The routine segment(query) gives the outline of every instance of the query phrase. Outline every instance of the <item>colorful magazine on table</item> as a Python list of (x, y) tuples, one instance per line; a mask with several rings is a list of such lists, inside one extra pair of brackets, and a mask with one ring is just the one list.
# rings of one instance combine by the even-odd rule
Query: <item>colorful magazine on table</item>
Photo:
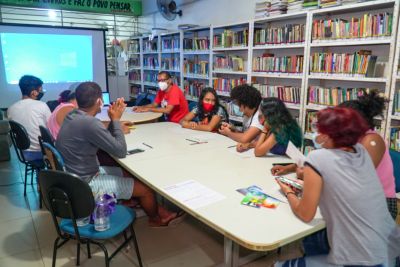
[(270, 196), (263, 192), (261, 188), (255, 185), (245, 188), (237, 189), (237, 191), (246, 196), (242, 199), (241, 204), (257, 208), (263, 207), (270, 208), (275, 208), (279, 205), (281, 201), (271, 196)]

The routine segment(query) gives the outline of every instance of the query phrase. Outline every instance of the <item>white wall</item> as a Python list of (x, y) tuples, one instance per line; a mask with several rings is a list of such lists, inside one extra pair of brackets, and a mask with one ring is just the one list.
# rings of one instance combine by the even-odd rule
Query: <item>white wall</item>
[(202, 26), (206, 26), (211, 24), (220, 25), (246, 21), (254, 18), (255, 0), (179, 0), (175, 0), (179, 9), (182, 9), (183, 13), (182, 17), (178, 17), (173, 21), (169, 21), (163, 18), (157, 9), (156, 0), (143, 0), (143, 15), (139, 20), (139, 31), (143, 32), (150, 31), (152, 27), (161, 27), (170, 30), (177, 30), (177, 24), (196, 24)]

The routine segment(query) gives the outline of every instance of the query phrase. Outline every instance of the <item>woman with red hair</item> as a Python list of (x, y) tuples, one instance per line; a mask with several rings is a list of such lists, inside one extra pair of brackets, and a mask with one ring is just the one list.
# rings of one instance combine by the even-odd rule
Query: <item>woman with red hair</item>
[[(330, 247), (329, 254), (323, 259), (332, 264), (346, 266), (384, 266), (400, 255), (400, 228), (396, 225), (387, 208), (384, 192), (377, 176), (374, 165), (367, 151), (358, 141), (369, 128), (367, 123), (358, 112), (352, 109), (336, 107), (319, 111), (317, 115), (317, 121), (313, 124), (315, 135), (314, 140), (315, 146), (321, 148), (311, 152), (307, 158), (304, 169), (304, 184), (302, 197), (298, 198), (291, 188), (279, 182), (281, 189), (286, 196), (293, 212), (300, 219), (309, 223), (314, 217), (318, 206), (323, 217), (326, 222), (327, 239)], [(305, 252), (307, 257), (307, 247), (303, 241)]]

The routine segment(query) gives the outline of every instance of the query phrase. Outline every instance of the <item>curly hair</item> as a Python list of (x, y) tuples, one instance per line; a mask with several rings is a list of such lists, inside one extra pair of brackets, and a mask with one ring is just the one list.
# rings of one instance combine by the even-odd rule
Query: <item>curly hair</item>
[[(204, 87), (206, 88), (203, 88), (199, 97), (197, 108), (198, 112), (198, 118), (201, 122), (204, 118), (206, 118), (210, 121), (212, 117), (213, 116), (218, 113), (218, 111), (220, 107), (223, 108), (224, 112), (227, 117), (227, 113), (225, 109), (219, 102), (219, 98), (216, 92), (213, 88), (209, 87)], [(215, 103), (214, 107), (212, 111), (208, 113), (205, 113), (203, 106), (203, 100), (207, 93), (211, 93), (214, 95), (215, 99)]]
[(271, 131), (275, 136), (277, 143), (285, 145), (290, 141), (297, 147), (301, 147), (303, 141), (303, 137), (302, 132), (300, 127), (296, 121), (292, 116), (289, 111), (281, 100), (275, 97), (267, 97), (261, 102), (260, 109), (266, 121), (270, 127)]
[(322, 110), (317, 113), (317, 128), (319, 133), (326, 134), (332, 139), (334, 144), (335, 148), (344, 147), (349, 147), (355, 145), (368, 129), (368, 125), (366, 121), (359, 112), (352, 108), (344, 107), (335, 107), (333, 108), (329, 108)]
[(374, 117), (379, 115), (383, 115), (384, 108), (387, 101), (384, 97), (380, 96), (378, 90), (374, 90), (369, 93), (365, 92), (365, 90), (363, 96), (359, 96), (357, 100), (353, 100), (344, 102), (339, 105), (339, 107), (346, 107), (351, 108), (355, 110), (361, 114), (368, 123), (370, 129), (374, 129)]
[(257, 108), (259, 107), (261, 100), (262, 99), (261, 94), (256, 88), (252, 86), (247, 84), (243, 84), (235, 87), (231, 90), (231, 95), (230, 93), (231, 100), (236, 101), (239, 106), (241, 106), (242, 105), (252, 109)]

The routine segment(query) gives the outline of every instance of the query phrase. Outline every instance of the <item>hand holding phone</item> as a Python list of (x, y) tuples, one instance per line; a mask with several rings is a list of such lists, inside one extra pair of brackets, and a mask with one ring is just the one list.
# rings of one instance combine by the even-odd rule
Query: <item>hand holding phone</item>
[(298, 182), (298, 181), (293, 180), (285, 177), (279, 176), (280, 177), (275, 177), (276, 180), (288, 186), (297, 194), (302, 192), (303, 188), (303, 184)]

